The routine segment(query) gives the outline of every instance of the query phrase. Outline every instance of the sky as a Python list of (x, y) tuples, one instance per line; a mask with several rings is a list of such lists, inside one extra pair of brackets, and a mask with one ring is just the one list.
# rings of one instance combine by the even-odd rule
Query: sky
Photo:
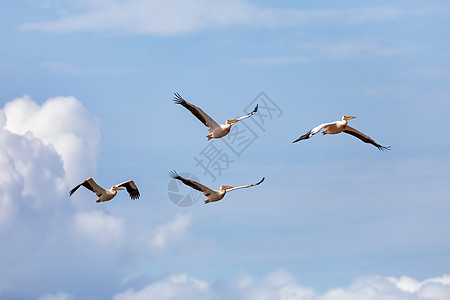
[[(77, 299), (298, 299), (302, 300), (381, 299), (450, 299), (450, 190), (450, 141), (448, 132), (450, 104), (450, 4), (446, 1), (354, 1), (186, 0), (151, 1), (137, 0), (25, 0), (0, 2), (0, 265), (0, 299), (72, 300)], [(260, 109), (254, 116), (234, 125), (228, 137), (207, 142), (207, 128), (186, 110), (172, 101), (175, 92), (204, 110), (219, 123), (250, 112), (257, 103)], [(338, 120), (344, 115), (356, 116), (349, 124), (392, 150), (383, 152), (348, 135), (318, 135), (297, 143), (291, 142), (320, 123)], [(124, 190), (109, 202), (96, 203), (96, 195), (82, 187), (70, 198), (67, 191), (90, 176), (105, 189), (132, 178), (141, 192), (140, 200), (132, 201)], [(215, 189), (222, 185), (240, 186), (266, 180), (257, 187), (231, 192), (221, 201), (203, 205), (204, 196), (170, 179), (168, 172), (173, 170)]]

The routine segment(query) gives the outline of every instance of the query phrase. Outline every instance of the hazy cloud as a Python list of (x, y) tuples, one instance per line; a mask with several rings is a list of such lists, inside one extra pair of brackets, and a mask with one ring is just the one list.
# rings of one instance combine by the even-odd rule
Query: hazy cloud
[(176, 240), (183, 236), (191, 222), (191, 215), (176, 215), (173, 220), (167, 223), (160, 225), (156, 228), (154, 232), (154, 236), (151, 243), (153, 247), (158, 248), (164, 248), (167, 244), (167, 243), (171, 241)]
[(331, 38), (311, 41), (293, 42), (291, 51), (296, 53), (289, 56), (255, 57), (244, 59), (242, 62), (253, 65), (269, 65), (296, 64), (311, 63), (324, 60), (331, 61), (340, 61), (364, 59), (375, 57), (393, 57), (402, 55), (415, 50), (399, 43), (390, 41), (389, 42), (382, 39), (378, 40), (373, 38), (361, 37), (354, 37), (351, 39), (343, 40), (339, 40)]
[[(205, 0), (189, 0), (185, 1), (173, 0), (164, 1), (160, 0), (149, 1), (137, 0), (127, 1), (88, 1), (68, 2), (64, 5), (55, 5), (60, 11), (64, 11), (60, 18), (51, 21), (23, 23), (22, 29), (59, 33), (82, 31), (107, 31), (111, 30), (141, 34), (164, 35), (172, 35), (183, 34), (213, 28), (224, 28), (234, 26), (260, 27), (267, 28), (281, 26), (303, 25), (316, 21), (336, 21), (346, 25), (359, 24), (365, 22), (379, 22), (392, 20), (403, 17), (409, 17), (426, 16), (440, 11), (432, 8), (424, 8), (420, 9), (390, 6), (377, 6), (343, 9), (304, 10), (292, 9), (282, 9), (254, 4), (248, 1), (240, 0), (215, 1)], [(49, 4), (48, 8), (55, 8)]]
[(57, 293), (53, 294), (47, 294), (38, 298), (38, 300), (68, 300), (73, 299), (70, 295), (63, 293)]
[(124, 219), (109, 215), (99, 210), (92, 210), (94, 211), (83, 212), (79, 212), (75, 215), (74, 222), (75, 229), (81, 236), (89, 238), (93, 244), (107, 247), (115, 244), (119, 245), (122, 241), (125, 229), (124, 226)]

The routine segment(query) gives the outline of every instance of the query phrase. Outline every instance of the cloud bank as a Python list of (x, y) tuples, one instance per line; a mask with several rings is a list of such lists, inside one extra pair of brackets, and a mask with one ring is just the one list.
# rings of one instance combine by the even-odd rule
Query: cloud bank
[(331, 289), (323, 293), (319, 293), (312, 288), (303, 286), (296, 282), (292, 276), (285, 269), (269, 274), (266, 278), (259, 279), (246, 275), (240, 275), (235, 278), (221, 281), (211, 284), (184, 274), (172, 275), (152, 283), (139, 290), (128, 290), (114, 296), (113, 300), (150, 299), (233, 299), (259, 300), (263, 299), (270, 300), (376, 300), (380, 299), (395, 300), (422, 300), (426, 299), (443, 300), (450, 298), (450, 275), (445, 275), (441, 277), (428, 279), (421, 282), (409, 277), (389, 277), (373, 276), (358, 278), (347, 287)]
[[(49, 299), (72, 299), (92, 296), (101, 297), (111, 295), (111, 285), (119, 286), (128, 273), (124, 271), (134, 263), (128, 257), (151, 258), (153, 254), (181, 241), (192, 221), (189, 216), (180, 215), (152, 227), (147, 224), (135, 224), (123, 217), (112, 215), (105, 206), (96, 205), (89, 190), (85, 193), (78, 192), (76, 200), (68, 196), (69, 188), (87, 176), (95, 174), (100, 139), (99, 120), (88, 112), (75, 97), (58, 97), (50, 99), (39, 105), (27, 95), (9, 102), (0, 111), (0, 244), (0, 299), (30, 299), (34, 298)], [(129, 262), (124, 268), (124, 261)]]

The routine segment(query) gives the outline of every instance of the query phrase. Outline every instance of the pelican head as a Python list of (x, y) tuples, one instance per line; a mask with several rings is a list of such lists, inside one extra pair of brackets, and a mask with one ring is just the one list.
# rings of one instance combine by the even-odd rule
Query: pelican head
[(118, 190), (124, 190), (124, 188), (116, 186), (114, 186), (110, 189), (115, 190), (117, 191)]
[(344, 120), (348, 120), (356, 118), (355, 116), (348, 116), (344, 115), (342, 118), (343, 122)]
[(231, 186), (222, 185), (220, 188), (221, 191), (226, 191), (228, 189), (234, 188)]
[(229, 123), (231, 125), (237, 122), (237, 120), (227, 120), (226, 122), (227, 126)]

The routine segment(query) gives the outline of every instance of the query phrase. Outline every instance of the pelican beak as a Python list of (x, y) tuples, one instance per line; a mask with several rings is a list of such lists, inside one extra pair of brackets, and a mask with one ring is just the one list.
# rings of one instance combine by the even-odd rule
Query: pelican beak
[(124, 188), (120, 187), (114, 187), (114, 190), (124, 190)]
[(355, 116), (346, 116), (345, 115), (344, 120), (348, 120), (356, 118)]
[(233, 124), (237, 122), (237, 120), (228, 120), (227, 119), (226, 124)]
[(232, 186), (223, 186), (223, 190), (224, 188), (225, 190), (233, 188)]

